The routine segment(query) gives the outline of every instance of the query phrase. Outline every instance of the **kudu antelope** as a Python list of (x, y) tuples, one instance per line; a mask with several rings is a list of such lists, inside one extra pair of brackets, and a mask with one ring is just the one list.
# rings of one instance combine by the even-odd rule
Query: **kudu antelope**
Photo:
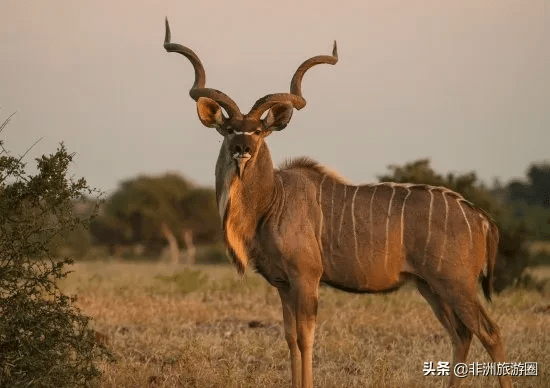
[[(443, 187), (389, 183), (353, 185), (321, 165), (307, 158), (296, 159), (275, 170), (265, 138), (273, 132), (285, 129), (295, 109), (301, 110), (307, 103), (301, 92), (301, 80), (308, 69), (319, 64), (337, 64), (336, 42), (331, 56), (315, 56), (302, 63), (293, 76), (289, 93), (270, 94), (257, 100), (248, 114), (242, 114), (234, 101), (223, 92), (205, 87), (205, 71), (197, 55), (187, 47), (172, 42), (167, 20), (164, 49), (185, 55), (194, 67), (195, 81), (189, 93), (196, 102), (199, 119), (205, 127), (215, 128), (224, 138), (215, 168), (216, 194), (226, 245), (238, 272), (242, 274), (249, 263), (278, 291), (282, 302), (285, 335), (290, 351), (293, 387), (312, 388), (312, 350), (317, 309), (319, 284), (324, 283), (339, 289), (355, 293), (381, 292), (396, 289), (407, 279), (414, 279), (419, 289), (452, 339), (454, 363), (465, 362), (473, 333), (479, 338), (495, 362), (503, 362), (505, 358), (498, 327), (488, 316), (477, 298), (477, 280), (484, 271), (482, 283), (485, 296), (490, 299), (494, 263), (498, 242), (498, 229), (488, 216), (458, 194)], [(501, 387), (511, 387), (510, 377), (500, 377)], [(450, 385), (457, 385), (458, 379), (451, 374)]]

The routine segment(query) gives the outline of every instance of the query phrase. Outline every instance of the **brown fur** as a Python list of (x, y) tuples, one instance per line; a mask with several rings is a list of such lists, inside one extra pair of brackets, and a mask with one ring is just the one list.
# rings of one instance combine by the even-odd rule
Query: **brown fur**
[[(450, 336), (453, 344), (453, 364), (465, 361), (473, 334), (479, 338), (495, 362), (505, 362), (505, 357), (498, 327), (491, 320), (477, 298), (477, 281), (484, 268), (483, 289), (489, 299), (498, 239), (498, 231), (490, 218), (457, 193), (441, 187), (388, 183), (354, 186), (338, 174), (307, 157), (285, 162), (279, 170), (275, 170), (264, 138), (274, 131), (280, 131), (288, 125), (294, 109), (304, 108), (305, 100), (301, 94), (301, 80), (308, 68), (321, 63), (335, 64), (337, 60), (336, 44), (332, 56), (319, 56), (308, 59), (298, 68), (291, 82), (291, 93), (277, 93), (259, 99), (248, 114), (243, 115), (231, 98), (216, 90), (205, 88), (205, 72), (199, 59), (190, 49), (170, 42), (170, 32), (166, 23), (165, 49), (183, 54), (192, 62), (195, 70), (195, 82), (189, 94), (197, 101), (199, 118), (205, 126), (215, 128), (224, 138), (216, 166), (216, 196), (226, 244), (238, 271), (242, 274), (250, 262), (279, 291), (283, 312), (285, 335), (290, 352), (293, 387), (313, 388), (312, 358), (320, 282), (351, 292), (385, 292), (398, 288), (406, 279), (415, 278), (419, 289)], [(510, 376), (499, 376), (501, 388), (511, 388)], [(449, 385), (456, 386), (460, 381), (452, 373)], [(222, 105), (229, 117), (223, 116)]]

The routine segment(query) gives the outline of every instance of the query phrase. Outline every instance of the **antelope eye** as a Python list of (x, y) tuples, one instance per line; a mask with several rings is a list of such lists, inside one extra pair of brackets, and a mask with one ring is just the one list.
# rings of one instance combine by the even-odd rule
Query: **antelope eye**
[(258, 128), (254, 133), (257, 135), (259, 135), (261, 132), (260, 128), (259, 130)]
[(227, 126), (226, 131), (228, 134), (232, 134), (233, 133), (233, 129), (232, 127), (228, 127)]

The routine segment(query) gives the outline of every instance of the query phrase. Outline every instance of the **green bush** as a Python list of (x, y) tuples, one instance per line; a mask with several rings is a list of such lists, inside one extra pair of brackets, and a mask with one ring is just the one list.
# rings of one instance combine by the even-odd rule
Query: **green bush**
[[(73, 214), (73, 202), (92, 192), (83, 179), (75, 181), (67, 178), (67, 169), (73, 158), (62, 144), (54, 154), (37, 159), (37, 172), (34, 176), (25, 172), (25, 165), (20, 158), (12, 157), (0, 141), (0, 387), (85, 387), (97, 385), (100, 374), (95, 361), (109, 356), (107, 349), (95, 342), (95, 333), (89, 326), (89, 318), (85, 316), (72, 304), (73, 300), (58, 290), (57, 281), (67, 276), (66, 265), (72, 262), (67, 258), (58, 259), (52, 253), (52, 242), (85, 223)], [(6, 126), (7, 120), (0, 126), (0, 131)]]

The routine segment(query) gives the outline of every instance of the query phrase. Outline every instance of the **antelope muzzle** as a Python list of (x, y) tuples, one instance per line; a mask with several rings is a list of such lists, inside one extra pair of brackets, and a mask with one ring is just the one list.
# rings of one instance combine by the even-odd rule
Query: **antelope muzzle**
[(243, 178), (242, 177), (246, 164), (250, 159), (252, 157), (250, 153), (250, 146), (247, 145), (245, 141), (241, 144), (234, 144), (234, 150), (233, 157), (236, 162), (238, 174), (239, 174), (239, 178)]

